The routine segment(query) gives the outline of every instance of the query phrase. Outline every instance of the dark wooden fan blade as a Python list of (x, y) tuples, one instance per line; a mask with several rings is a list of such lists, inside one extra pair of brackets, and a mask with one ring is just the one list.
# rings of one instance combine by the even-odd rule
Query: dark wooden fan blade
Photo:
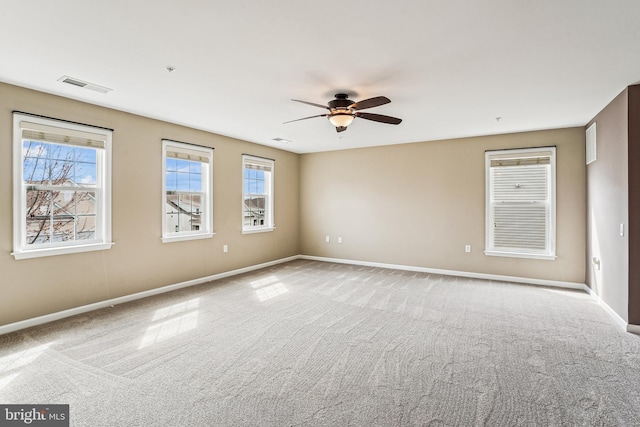
[(319, 115), (311, 116), (308, 117), (297, 119), (285, 122), (282, 124), (285, 124), (298, 121), (304, 120), (312, 118), (321, 117), (325, 117), (329, 115), (330, 114), (323, 114)]
[(326, 105), (323, 105), (315, 103), (304, 101), (302, 100), (292, 99), (292, 101), (298, 102), (318, 107), (325, 109), (329, 109), (330, 108)]
[(371, 113), (364, 113), (356, 112), (355, 114), (357, 117), (378, 122), (397, 125), (401, 123), (402, 119), (397, 118), (389, 116)]
[(359, 110), (371, 108), (386, 104), (391, 102), (389, 99), (383, 96), (379, 96), (377, 97), (371, 98), (356, 102), (349, 107), (355, 110)]

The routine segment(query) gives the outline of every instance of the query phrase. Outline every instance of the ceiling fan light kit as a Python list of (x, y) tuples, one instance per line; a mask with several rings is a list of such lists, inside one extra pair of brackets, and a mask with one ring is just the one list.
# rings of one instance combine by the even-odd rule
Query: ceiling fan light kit
[(346, 127), (352, 123), (355, 118), (355, 116), (348, 112), (339, 112), (328, 116), (329, 121), (336, 127)]
[(371, 108), (386, 104), (391, 102), (387, 97), (381, 96), (367, 99), (357, 102), (348, 99), (348, 95), (343, 93), (339, 93), (335, 95), (335, 99), (329, 102), (326, 106), (319, 104), (300, 100), (292, 99), (296, 102), (299, 102), (329, 110), (329, 113), (294, 120), (286, 122), (287, 123), (318, 117), (327, 117), (333, 126), (335, 126), (337, 132), (343, 132), (353, 122), (355, 118), (361, 118), (382, 123), (397, 125), (401, 123), (402, 119), (384, 115), (369, 113), (361, 113), (360, 110)]

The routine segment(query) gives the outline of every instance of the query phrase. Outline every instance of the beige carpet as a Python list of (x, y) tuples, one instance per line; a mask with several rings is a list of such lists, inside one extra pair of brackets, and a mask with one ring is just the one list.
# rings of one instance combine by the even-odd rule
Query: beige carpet
[(640, 337), (623, 332), (596, 302), (581, 292), (311, 261), (298, 261), (59, 321), (0, 337), (0, 403), (70, 403), (71, 425), (77, 426), (640, 426)]

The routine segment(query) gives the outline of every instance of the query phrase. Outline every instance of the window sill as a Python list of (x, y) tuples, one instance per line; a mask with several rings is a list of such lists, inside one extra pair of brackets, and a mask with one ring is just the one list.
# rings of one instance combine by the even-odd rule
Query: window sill
[(250, 229), (244, 229), (242, 230), (242, 234), (253, 234), (258, 233), (271, 232), (275, 230), (275, 226), (271, 227), (265, 227)]
[(168, 243), (184, 241), (204, 239), (211, 238), (216, 234), (214, 233), (203, 233), (199, 234), (182, 235), (174, 236), (168, 236), (170, 237), (163, 236), (161, 239), (163, 243)]
[(96, 243), (94, 244), (90, 244), (69, 246), (61, 247), (45, 248), (22, 251), (14, 251), (12, 254), (15, 260), (29, 259), (34, 258), (44, 257), (86, 252), (104, 250), (110, 249), (115, 243)]
[(554, 260), (558, 257), (554, 254), (542, 254), (526, 253), (510, 252), (492, 251), (484, 251), (485, 255), (490, 256), (502, 257), (523, 258), (529, 259), (548, 260)]

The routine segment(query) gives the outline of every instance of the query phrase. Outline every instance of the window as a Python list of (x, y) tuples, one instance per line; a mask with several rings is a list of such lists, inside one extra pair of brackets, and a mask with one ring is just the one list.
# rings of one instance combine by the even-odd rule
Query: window
[(106, 249), (111, 247), (111, 130), (22, 114), (14, 112), (14, 258), (20, 259)]
[(485, 153), (486, 161), (486, 255), (544, 259), (555, 259), (555, 147), (544, 148), (489, 151)]
[(274, 230), (273, 209), (273, 182), (274, 160), (244, 155), (243, 156), (243, 232), (246, 233), (268, 231)]
[(162, 241), (167, 242), (213, 237), (212, 212), (212, 177), (213, 149), (169, 140), (163, 140), (163, 224)]

